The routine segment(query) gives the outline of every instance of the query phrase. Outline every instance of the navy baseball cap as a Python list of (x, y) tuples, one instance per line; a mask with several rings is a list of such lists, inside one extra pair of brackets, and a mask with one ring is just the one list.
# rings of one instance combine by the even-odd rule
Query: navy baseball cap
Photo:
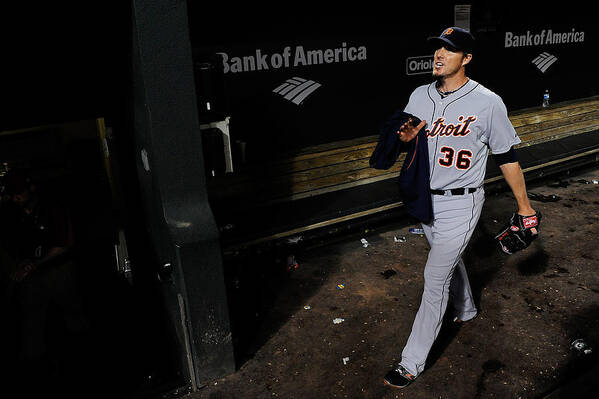
[(457, 27), (449, 27), (443, 31), (439, 37), (430, 37), (426, 40), (433, 45), (448, 45), (459, 51), (470, 54), (474, 51), (474, 44), (475, 40), (472, 34), (468, 30)]

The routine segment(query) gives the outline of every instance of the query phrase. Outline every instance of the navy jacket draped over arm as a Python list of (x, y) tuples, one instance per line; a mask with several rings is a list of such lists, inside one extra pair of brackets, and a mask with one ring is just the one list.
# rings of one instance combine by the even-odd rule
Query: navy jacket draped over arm
[(420, 130), (414, 139), (406, 143), (401, 141), (397, 133), (402, 125), (410, 118), (417, 124), (421, 121), (416, 117), (402, 111), (397, 111), (385, 122), (380, 130), (378, 143), (370, 158), (370, 166), (376, 169), (389, 169), (395, 164), (401, 152), (406, 152), (406, 157), (401, 170), (399, 180), (400, 193), (405, 207), (409, 214), (424, 223), (430, 223), (433, 218), (432, 204), (429, 181), (429, 166), (427, 136), (424, 128)]

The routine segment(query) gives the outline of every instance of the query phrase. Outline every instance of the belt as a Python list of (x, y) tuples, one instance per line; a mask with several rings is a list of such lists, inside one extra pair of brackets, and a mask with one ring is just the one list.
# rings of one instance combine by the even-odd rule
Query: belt
[(472, 193), (478, 190), (476, 189), (478, 188), (455, 188), (457, 189), (443, 190), (435, 190), (431, 189), (431, 194), (440, 195), (446, 195), (449, 193), (452, 195), (462, 195)]

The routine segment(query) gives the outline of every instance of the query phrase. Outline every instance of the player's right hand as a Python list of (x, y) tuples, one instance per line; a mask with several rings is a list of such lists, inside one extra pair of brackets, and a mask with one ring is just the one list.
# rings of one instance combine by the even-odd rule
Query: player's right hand
[(426, 121), (422, 120), (417, 126), (412, 126), (412, 120), (411, 117), (408, 121), (403, 124), (397, 132), (401, 141), (406, 142), (410, 141), (416, 137), (419, 131), (426, 125)]

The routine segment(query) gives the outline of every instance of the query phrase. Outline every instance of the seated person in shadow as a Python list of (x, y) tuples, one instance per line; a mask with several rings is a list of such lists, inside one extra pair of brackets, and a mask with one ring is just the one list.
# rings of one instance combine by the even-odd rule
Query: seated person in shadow
[(74, 242), (69, 211), (59, 200), (41, 192), (25, 171), (12, 170), (4, 177), (5, 197), (12, 201), (2, 204), (3, 231), (2, 236), (2, 264), (3, 274), (8, 277), (7, 297), (14, 308), (16, 324), (18, 373), (29, 381), (34, 381), (36, 376), (46, 380), (49, 375), (62, 373), (65, 366), (65, 353), (76, 353), (80, 348), (74, 348), (88, 331), (89, 325), (77, 283), (77, 268), (73, 248)]

